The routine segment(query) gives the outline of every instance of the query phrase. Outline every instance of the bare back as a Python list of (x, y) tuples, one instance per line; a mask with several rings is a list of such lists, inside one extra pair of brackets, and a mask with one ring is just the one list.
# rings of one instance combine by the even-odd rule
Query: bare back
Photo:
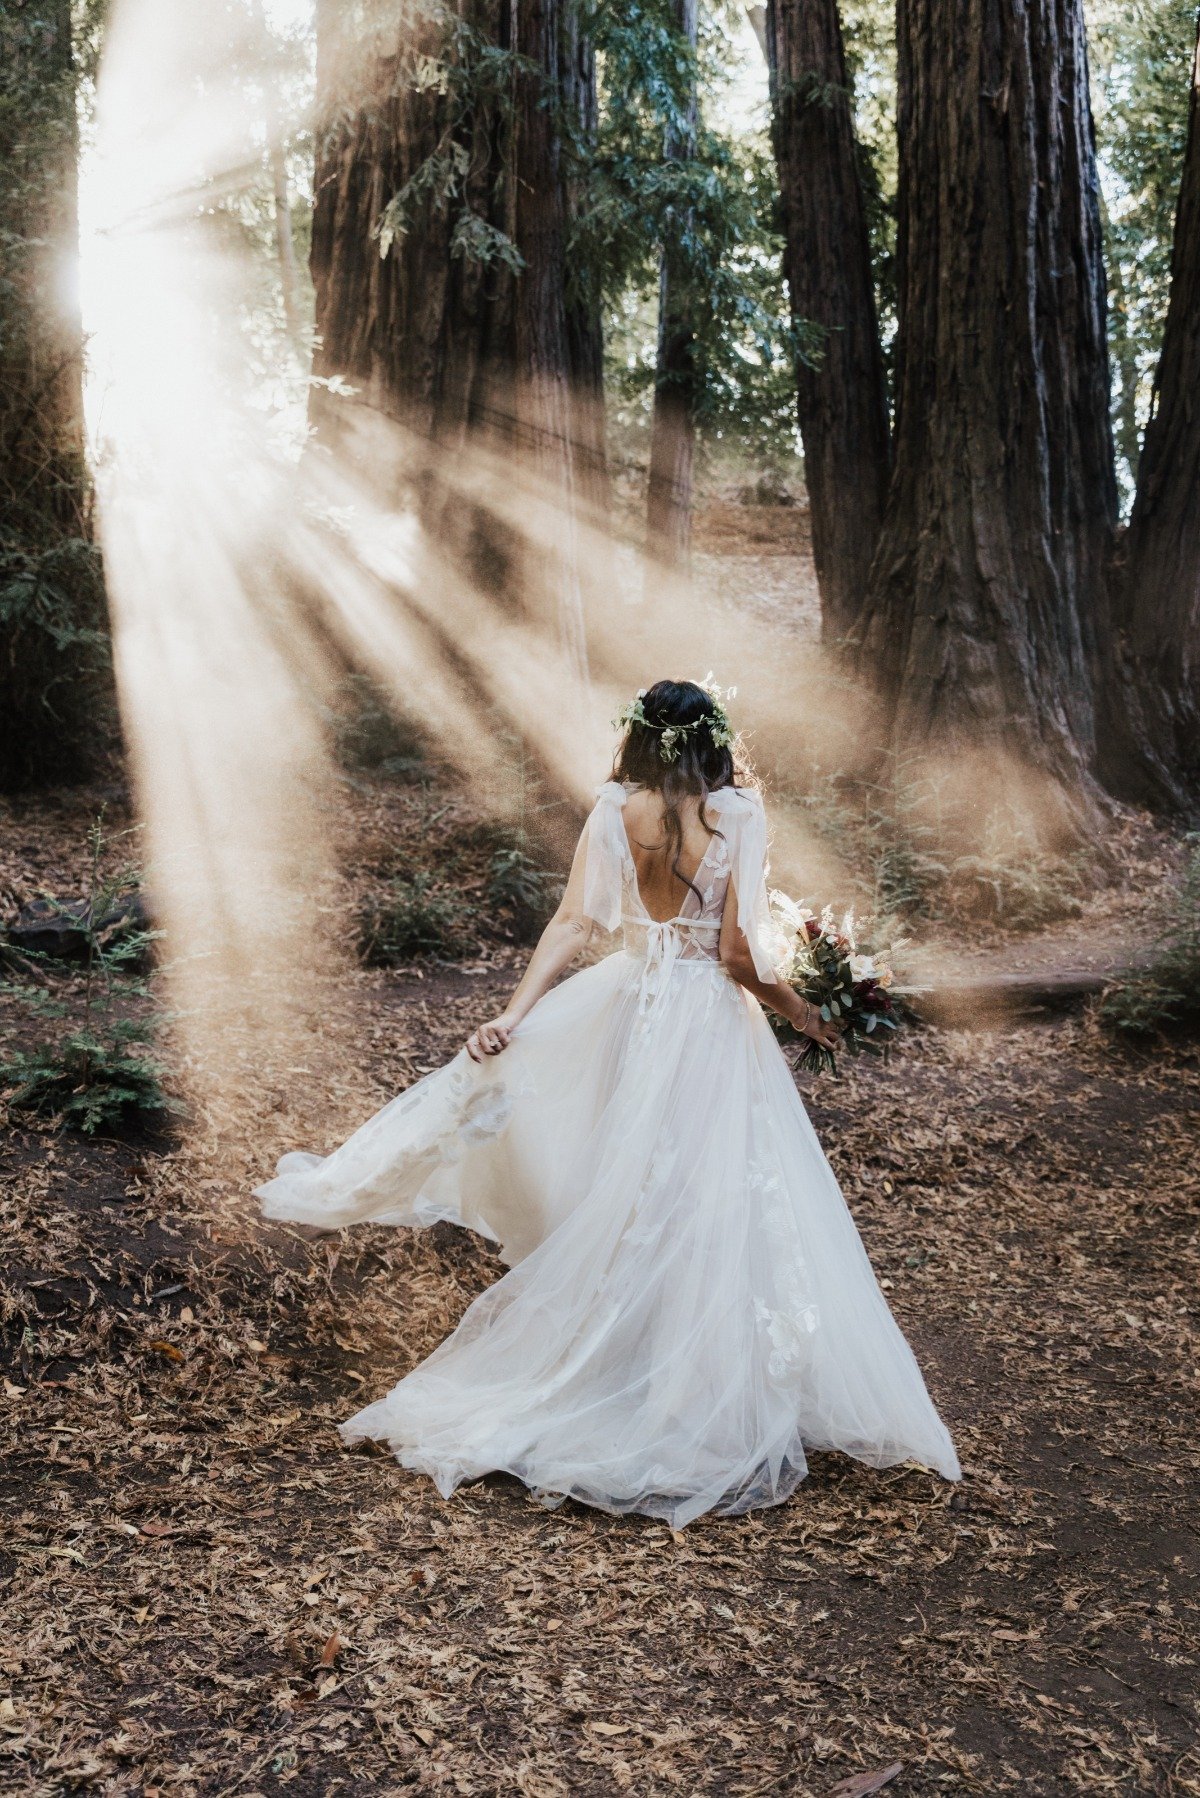
[[(673, 872), (673, 860), (663, 820), (664, 808), (660, 795), (652, 790), (637, 788), (630, 791), (624, 810), (624, 822), (642, 901), (652, 918), (663, 921), (677, 915), (689, 892), (688, 881), (693, 881), (713, 842), (713, 832), (700, 821), (698, 799), (685, 799), (679, 807), (684, 839), (677, 861), (685, 879)], [(709, 815), (716, 824), (715, 812)]]

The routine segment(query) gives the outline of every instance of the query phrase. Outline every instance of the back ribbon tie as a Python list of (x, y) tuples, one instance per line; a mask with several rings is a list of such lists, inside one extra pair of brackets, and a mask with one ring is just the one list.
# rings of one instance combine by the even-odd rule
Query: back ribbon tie
[(639, 1010), (645, 1012), (661, 993), (678, 958), (681, 946), (681, 937), (672, 920), (651, 922), (646, 928), (646, 953), (639, 985)]

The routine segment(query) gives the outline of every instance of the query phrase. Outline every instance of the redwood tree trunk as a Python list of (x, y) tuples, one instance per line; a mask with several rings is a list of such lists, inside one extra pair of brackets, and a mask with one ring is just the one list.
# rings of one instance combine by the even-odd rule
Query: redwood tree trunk
[(1085, 782), (1094, 747), (1091, 665), (1104, 566), (1116, 515), (1096, 168), (1081, 0), (1033, 0), (1018, 8), (999, 0), (900, 0), (898, 16), (899, 138), (899, 320), (895, 469), (866, 605), (856, 631), (864, 667), (881, 692), (883, 733), (901, 742), (984, 740), (1005, 748), (1068, 787)]
[(44, 7), (8, 8), (0, 23), (0, 59), (6, 65), (0, 138), (5, 173), (0, 276), (0, 491), (8, 524), (28, 512), (30, 519), (50, 517), (66, 531), (79, 529), (79, 471), (83, 450), (82, 377), (82, 327), (72, 274), (78, 256), (77, 137), (70, 0), (52, 0)]
[[(659, 324), (647, 500), (647, 550), (658, 562), (685, 567), (690, 557), (696, 418), (700, 396), (701, 375), (698, 363), (694, 293), (684, 245), (690, 222), (686, 214), (668, 218), (660, 261)], [(687, 162), (695, 158), (698, 109), (694, 62), (698, 30), (698, 0), (671, 0), (672, 25), (689, 54), (687, 93), (679, 126), (668, 131), (663, 154), (667, 161)]]
[(1200, 365), (1200, 59), (1199, 20), (1186, 149), (1176, 218), (1170, 299), (1150, 418), (1145, 432), (1132, 517), (1114, 568), (1115, 654), (1108, 675), (1100, 764), (1107, 785), (1123, 796), (1195, 815), (1200, 804)]
[(522, 60), (516, 83), (514, 234), (524, 264), (515, 290), (515, 388), (519, 449), (541, 513), (540, 543), (534, 543), (526, 564), (527, 600), (545, 599), (567, 658), (580, 674), (587, 671), (575, 534), (574, 425), (566, 299), (567, 198), (557, 111), (560, 48), (566, 0), (515, 0), (515, 49)]
[(775, 143), (785, 244), (785, 266), (793, 319), (798, 329), (816, 326), (825, 339), (814, 361), (797, 358), (797, 397), (824, 635), (840, 640), (858, 616), (867, 588), (871, 559), (883, 517), (890, 457), (886, 379), (877, 321), (868, 229), (858, 169), (851, 94), (836, 0), (770, 0), (766, 22)]
[[(568, 265), (565, 301), (576, 476), (580, 498), (593, 515), (603, 517), (608, 511), (611, 495), (607, 452), (604, 383), (604, 346), (600, 287), (592, 272)], [(577, 3), (567, 5), (560, 40), (560, 86), (563, 108), (575, 137), (577, 155), (586, 155), (594, 144), (599, 122), (595, 51), (581, 19)], [(588, 201), (578, 167), (569, 172), (565, 187), (568, 230)]]
[[(574, 667), (585, 666), (581, 601), (575, 555), (575, 457), (566, 297), (566, 193), (560, 134), (560, 62), (568, 0), (456, 0), (455, 11), (468, 28), (464, 50), (438, 8), (406, 7), (387, 41), (337, 0), (320, 0), (318, 15), (318, 129), (312, 257), (318, 340), (314, 374), (353, 386), (351, 397), (318, 383), (309, 410), (319, 435), (377, 489), (422, 476), (426, 517), (445, 552), (460, 556), (480, 584), (507, 595), (556, 631)], [(454, 452), (484, 438), (511, 460), (524, 514), (514, 526), (511, 484), (503, 499), (505, 519), (475, 495), (456, 489)], [(510, 66), (511, 118), (499, 98), (495, 62), (489, 80), (453, 67), (447, 81), (428, 79), (439, 62), (476, 55), (479, 45), (520, 58)], [(408, 428), (406, 433), (364, 437), (358, 429), (365, 406)], [(457, 168), (455, 191), (447, 193), (437, 171)], [(391, 441), (399, 447), (395, 467), (386, 465)]]
[[(486, 226), (505, 229), (497, 164), (500, 127), (494, 108), (481, 106), (463, 120), (453, 117), (451, 97), (413, 75), (416, 55), (436, 60), (446, 48), (442, 23), (408, 14), (391, 44), (355, 32), (355, 11), (336, 0), (318, 0), (317, 114), (311, 266), (315, 292), (315, 377), (351, 385), (352, 399), (319, 384), (312, 391), (309, 413), (320, 437), (339, 445), (354, 408), (365, 405), (411, 428), (418, 440), (454, 442), (487, 412), (487, 374), (502, 354), (511, 329), (512, 274), (503, 267), (454, 252), (455, 210), (435, 196), (414, 199), (407, 224), (381, 255), (380, 227), (388, 204), (435, 153), (465, 158), (464, 202)], [(507, 0), (461, 0), (459, 10), (467, 24), (500, 47), (507, 47)]]
[(0, 4), (0, 429), (0, 790), (76, 775), (88, 762), (99, 690), (99, 640), (105, 614), (98, 558), (90, 546), (82, 403), (83, 339), (75, 276), (78, 254), (76, 86), (70, 0), (47, 0), (43, 5)]

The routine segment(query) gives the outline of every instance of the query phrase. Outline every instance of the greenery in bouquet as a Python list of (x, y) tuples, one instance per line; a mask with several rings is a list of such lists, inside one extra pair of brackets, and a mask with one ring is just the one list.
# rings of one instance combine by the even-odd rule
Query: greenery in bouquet
[[(817, 914), (777, 891), (770, 894), (773, 920), (787, 944), (787, 955), (779, 976), (840, 1030), (840, 1044), (850, 1054), (883, 1051), (902, 1019), (889, 951), (871, 950), (856, 940), (856, 924), (852, 910), (837, 923), (830, 905)], [(795, 1065), (803, 1071), (836, 1073), (836, 1052), (805, 1036)], [(787, 1035), (797, 1035), (784, 1025)]]

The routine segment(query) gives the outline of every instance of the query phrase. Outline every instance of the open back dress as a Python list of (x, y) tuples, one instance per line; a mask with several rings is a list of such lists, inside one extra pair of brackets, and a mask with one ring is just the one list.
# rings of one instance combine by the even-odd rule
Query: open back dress
[(584, 912), (619, 944), (607, 957), (560, 982), (529, 1011), (504, 1052), (478, 1065), (464, 1052), (386, 1105), (328, 1158), (290, 1153), (259, 1193), (265, 1215), (331, 1228), (368, 1220), (414, 1228), (449, 1218), (494, 1241), (509, 1271), (471, 1304), (454, 1333), (395, 1387), (340, 1426), (344, 1440), (382, 1439), (404, 1466), (428, 1474), (443, 1494), (492, 1470), (516, 1475), (548, 1502), (567, 1496), (613, 1512), (644, 1512), (680, 1527), (706, 1512), (735, 1513), (784, 1501), (806, 1474), (808, 1450), (838, 1450), (878, 1468), (911, 1461), (958, 1479), (956, 1452), (883, 1295), (761, 1005), (728, 975), (717, 952), (725, 903), (733, 903), (761, 978), (773, 979), (774, 946), (766, 890), (767, 827), (758, 793), (730, 787), (711, 794), (705, 808), (715, 833), (677, 917), (656, 922), (642, 901), (623, 816), (627, 790), (613, 781), (601, 787), (585, 831)]

